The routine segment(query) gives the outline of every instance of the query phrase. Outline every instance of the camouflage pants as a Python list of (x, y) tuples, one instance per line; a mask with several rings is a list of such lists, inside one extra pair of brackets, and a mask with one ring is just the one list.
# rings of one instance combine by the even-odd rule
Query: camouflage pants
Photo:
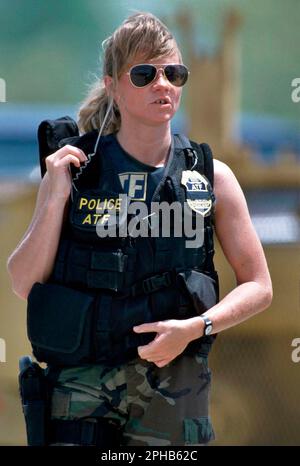
[(88, 417), (105, 418), (118, 421), (122, 427), (122, 440), (121, 445), (133, 446), (137, 445), (156, 446), (205, 444), (215, 438), (208, 412), (211, 374), (207, 364), (207, 358), (196, 355), (181, 355), (165, 367), (159, 368), (155, 365), (139, 358), (119, 367), (107, 367), (103, 365), (91, 365), (63, 369), (53, 392), (52, 405), (52, 419), (69, 420), (76, 420)]

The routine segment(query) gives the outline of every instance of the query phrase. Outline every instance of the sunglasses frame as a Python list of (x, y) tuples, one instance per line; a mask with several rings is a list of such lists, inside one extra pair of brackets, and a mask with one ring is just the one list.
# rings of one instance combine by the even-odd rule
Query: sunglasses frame
[[(186, 65), (179, 63), (156, 64), (148, 63), (140, 63), (132, 66), (126, 74), (127, 75), (129, 75), (129, 79), (132, 86), (136, 88), (141, 89), (146, 87), (153, 83), (157, 78), (159, 71), (162, 71), (165, 78), (169, 83), (175, 87), (183, 87), (186, 83), (190, 72)], [(147, 84), (143, 86), (138, 86), (133, 83), (131, 77), (131, 72), (135, 67), (140, 66), (146, 66), (144, 65), (155, 67), (156, 71), (154, 78)], [(171, 82), (168, 78), (165, 73), (165, 68), (168, 66), (177, 66), (179, 65), (185, 68), (187, 72), (187, 76), (186, 80), (183, 85), (177, 86)]]

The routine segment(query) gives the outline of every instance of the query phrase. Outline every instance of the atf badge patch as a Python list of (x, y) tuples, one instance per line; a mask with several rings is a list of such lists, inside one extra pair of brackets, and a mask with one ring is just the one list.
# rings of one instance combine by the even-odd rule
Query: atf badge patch
[(186, 199), (188, 204), (191, 209), (197, 213), (201, 214), (203, 217), (208, 215), (212, 208), (212, 193), (210, 185), (207, 179), (201, 174), (194, 170), (186, 170), (182, 172), (181, 184), (186, 187)]

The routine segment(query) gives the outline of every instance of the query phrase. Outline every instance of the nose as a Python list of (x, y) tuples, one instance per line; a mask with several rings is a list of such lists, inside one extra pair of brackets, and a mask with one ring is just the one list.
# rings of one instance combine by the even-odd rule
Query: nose
[(161, 85), (169, 87), (170, 83), (166, 76), (165, 75), (164, 70), (165, 69), (161, 68), (157, 70), (157, 74), (153, 84), (156, 85)]

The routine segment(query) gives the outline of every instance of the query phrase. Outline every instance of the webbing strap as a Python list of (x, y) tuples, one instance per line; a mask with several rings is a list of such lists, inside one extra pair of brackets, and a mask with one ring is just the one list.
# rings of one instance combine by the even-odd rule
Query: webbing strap
[(184, 153), (186, 160), (186, 169), (194, 169), (202, 173), (204, 169), (204, 155), (201, 148), (198, 144), (192, 144), (190, 140), (185, 136), (181, 134), (176, 134), (176, 148), (180, 148)]
[(209, 145), (205, 143), (203, 143), (199, 144), (192, 141), (191, 140), (191, 145), (198, 155), (198, 160), (202, 159), (202, 162), (200, 166), (195, 167), (196, 171), (202, 170), (202, 172), (210, 182), (212, 189), (214, 185), (214, 178), (213, 157), (212, 152)]
[(171, 284), (175, 282), (175, 274), (171, 271), (155, 275), (134, 284), (131, 288), (131, 292), (132, 296), (136, 296), (142, 294), (148, 294), (170, 286)]
[(108, 419), (100, 418), (88, 418), (76, 421), (72, 420), (51, 420), (50, 436), (49, 443), (52, 444), (69, 444), (86, 446), (109, 447), (115, 447), (120, 446), (121, 435), (121, 431), (118, 424)]

